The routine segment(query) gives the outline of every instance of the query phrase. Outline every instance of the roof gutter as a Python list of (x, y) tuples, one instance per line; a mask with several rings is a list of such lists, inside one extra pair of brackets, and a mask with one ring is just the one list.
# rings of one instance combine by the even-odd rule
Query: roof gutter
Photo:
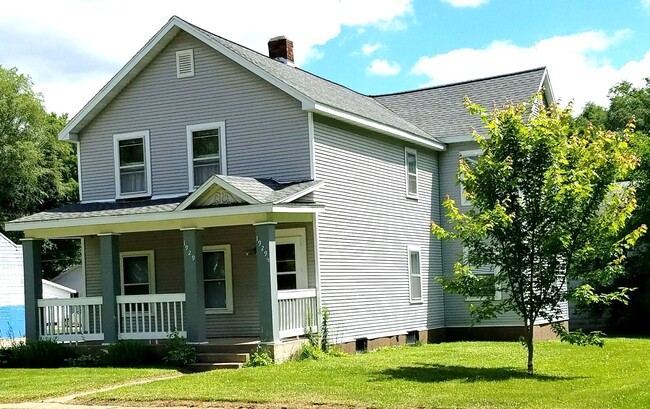
[(422, 146), (438, 151), (446, 151), (446, 145), (435, 140), (416, 135), (381, 123), (328, 106), (318, 103), (307, 104), (303, 103), (303, 110), (319, 114), (355, 125), (391, 136), (401, 140), (413, 143), (417, 145)]

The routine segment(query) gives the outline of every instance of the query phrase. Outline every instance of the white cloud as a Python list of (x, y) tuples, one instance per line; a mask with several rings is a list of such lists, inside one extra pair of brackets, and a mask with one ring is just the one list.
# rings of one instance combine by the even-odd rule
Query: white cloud
[(598, 30), (571, 35), (554, 37), (542, 40), (530, 47), (520, 47), (508, 41), (496, 41), (482, 49), (459, 49), (429, 57), (421, 57), (412, 69), (412, 73), (426, 75), (431, 79), (425, 85), (435, 85), (518, 71), (543, 66), (548, 68), (555, 97), (565, 104), (574, 99), (575, 112), (580, 112), (586, 102), (591, 101), (607, 106), (607, 92), (611, 86), (623, 80), (627, 80), (637, 85), (643, 85), (642, 79), (650, 73), (650, 51), (640, 61), (631, 61), (618, 68), (613, 67), (608, 60), (599, 56), (599, 52), (607, 50), (611, 46), (618, 45), (628, 37), (630, 31), (622, 30), (610, 36)]
[(489, 0), (441, 0), (445, 3), (447, 3), (455, 7), (465, 8), (470, 7), (476, 7), (480, 6), (489, 2)]
[[(133, 56), (174, 14), (191, 23), (260, 52), (266, 54), (268, 38), (283, 34), (294, 40), (294, 54), (298, 66), (323, 56), (317, 47), (338, 36), (344, 26), (360, 29), (370, 26), (388, 30), (405, 25), (403, 19), (413, 13), (412, 0), (323, 0), (316, 2), (305, 2), (293, 0), (219, 2), (158, 0), (154, 3), (125, 0), (61, 0), (56, 2), (37, 0), (4, 3), (0, 17), (0, 31), (9, 31), (22, 42), (11, 45), (11, 53), (6, 50), (10, 46), (0, 41), (0, 64), (5, 67), (17, 66), (21, 72), (31, 76), (37, 90), (44, 94), (48, 109), (58, 112), (76, 113), (99, 89), (96, 83), (102, 84)], [(33, 44), (55, 37), (59, 60), (66, 59), (68, 50), (76, 50), (76, 55), (82, 55), (95, 62), (91, 71), (86, 71), (83, 65), (75, 68), (75, 77), (63, 69), (53, 72), (34, 50)], [(104, 68), (96, 66), (97, 60), (104, 63)]]
[(399, 64), (382, 59), (373, 60), (368, 68), (368, 72), (375, 75), (386, 76), (390, 76), (398, 74), (401, 70)]
[(641, 0), (641, 6), (647, 10), (650, 10), (650, 0)]
[(362, 47), (362, 54), (365, 56), (369, 56), (382, 47), (383, 46), (379, 43), (376, 43), (372, 44), (363, 44)]

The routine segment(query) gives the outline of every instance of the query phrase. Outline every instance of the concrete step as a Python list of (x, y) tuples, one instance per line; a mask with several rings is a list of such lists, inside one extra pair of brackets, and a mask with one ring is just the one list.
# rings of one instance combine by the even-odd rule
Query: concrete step
[(205, 344), (193, 345), (196, 349), (197, 353), (231, 353), (235, 354), (244, 353), (250, 353), (259, 345), (256, 343), (253, 344), (248, 343), (244, 344)]
[(220, 363), (196, 363), (188, 365), (188, 369), (195, 372), (202, 372), (214, 370), (225, 369), (238, 369), (242, 367), (244, 363), (238, 362), (224, 362)]
[(209, 353), (197, 353), (197, 361), (200, 363), (243, 363), (247, 362), (250, 358), (250, 353), (235, 353), (213, 352)]

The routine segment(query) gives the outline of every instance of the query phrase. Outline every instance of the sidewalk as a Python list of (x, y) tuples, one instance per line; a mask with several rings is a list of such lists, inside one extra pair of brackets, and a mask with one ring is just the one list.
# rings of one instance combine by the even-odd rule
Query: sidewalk
[(130, 382), (96, 390), (69, 395), (61, 397), (45, 399), (40, 401), (4, 404), (0, 404), (0, 409), (16, 409), (20, 408), (39, 409), (193, 409), (189, 407), (178, 406), (172, 407), (168, 406), (164, 407), (147, 407), (143, 406), (133, 407), (128, 407), (116, 405), (103, 406), (87, 405), (79, 405), (71, 403), (74, 398), (97, 393), (117, 389), (122, 387), (149, 383), (184, 376), (180, 374), (175, 375)]

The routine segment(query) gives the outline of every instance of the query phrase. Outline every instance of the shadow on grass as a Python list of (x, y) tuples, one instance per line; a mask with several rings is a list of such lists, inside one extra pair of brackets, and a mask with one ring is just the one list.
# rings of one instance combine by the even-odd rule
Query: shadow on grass
[(530, 379), (542, 381), (561, 381), (582, 378), (580, 377), (568, 377), (539, 374), (535, 374), (531, 376), (524, 370), (508, 367), (493, 368), (469, 367), (455, 365), (423, 364), (420, 366), (398, 367), (398, 368), (387, 369), (376, 374), (372, 381), (380, 381), (398, 379), (420, 382), (442, 382), (456, 380), (468, 382), (501, 381), (505, 381), (513, 379)]

